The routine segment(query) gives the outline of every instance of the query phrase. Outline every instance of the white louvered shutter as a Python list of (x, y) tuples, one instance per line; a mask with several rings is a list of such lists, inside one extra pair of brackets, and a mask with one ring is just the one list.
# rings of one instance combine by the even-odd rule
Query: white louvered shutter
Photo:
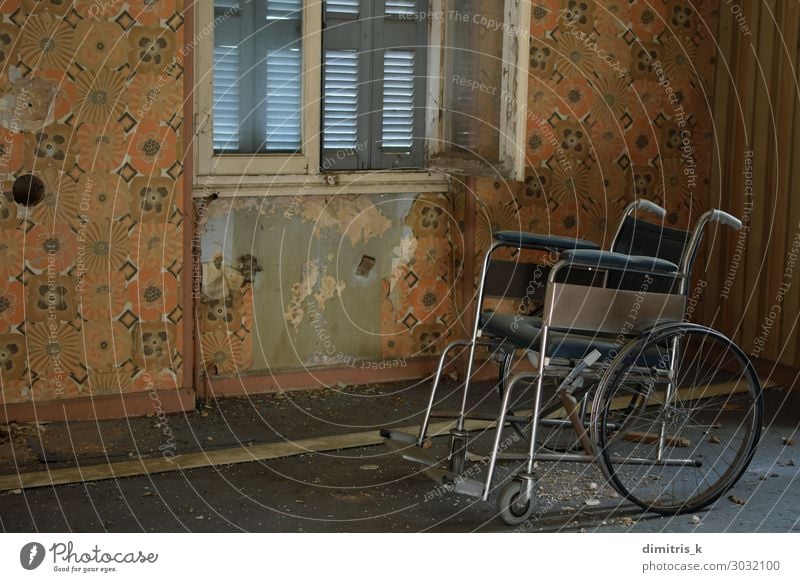
[(214, 46), (214, 55), (213, 106), (214, 110), (213, 121), (213, 147), (216, 152), (239, 151), (240, 102), (239, 97), (239, 52), (236, 46)]
[(373, 76), (381, 81), (374, 88), (372, 104), (375, 114), (370, 165), (375, 169), (419, 168), (423, 166), (425, 102), (427, 45), (427, 31), (428, 19), (421, 16), (427, 13), (428, 3), (424, 0), (379, 0), (377, 8), (378, 12), (374, 21)]
[(323, 121), (325, 129), (323, 137), (323, 148), (329, 151), (353, 149), (357, 148), (358, 134), (358, 84), (359, 60), (358, 51), (351, 49), (342, 50), (328, 49), (325, 53), (324, 65), (325, 75), (323, 80), (324, 102)]
[(216, 153), (293, 153), (301, 149), (302, 71), (301, 35), (302, 31), (302, 0), (215, 0), (214, 92), (213, 115), (213, 145)]
[(393, 150), (399, 152), (410, 152), (413, 145), (414, 131), (414, 114), (415, 73), (414, 69), (415, 53), (410, 50), (385, 50), (383, 57), (383, 70), (384, 74), (383, 83), (381, 146), (382, 150)]
[(266, 151), (295, 151), (299, 149), (301, 138), (301, 97), (302, 59), (299, 48), (273, 50), (266, 56)]

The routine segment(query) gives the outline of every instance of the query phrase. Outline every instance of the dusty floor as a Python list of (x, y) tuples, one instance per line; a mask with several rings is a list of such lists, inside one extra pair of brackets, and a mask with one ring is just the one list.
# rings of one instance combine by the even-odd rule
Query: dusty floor
[[(415, 466), (389, 454), (384, 445), (326, 453), (310, 454), (274, 460), (0, 494), (0, 529), (10, 531), (513, 531), (496, 517), (496, 491), (488, 503), (443, 492), (436, 484), (415, 472)], [(166, 446), (180, 453), (353, 432), (417, 423), (427, 395), (426, 383), (403, 383), (365, 387), (350, 387), (221, 401), (189, 414), (105, 422), (15, 426), (0, 431), (0, 474), (40, 470), (159, 455)], [(800, 531), (800, 439), (798, 435), (800, 395), (773, 388), (766, 394), (767, 410), (764, 437), (752, 465), (731, 493), (744, 504), (733, 503), (727, 496), (699, 515), (662, 518), (641, 511), (616, 497), (593, 465), (543, 465), (537, 513), (522, 529), (529, 531), (762, 531), (779, 532)], [(487, 410), (494, 410), (496, 397), (487, 385), (483, 391), (476, 390), (476, 399), (486, 398)], [(488, 434), (474, 445), (479, 451)], [(587, 500), (599, 500), (598, 505), (587, 505)], [(506, 466), (504, 476), (514, 467)]]

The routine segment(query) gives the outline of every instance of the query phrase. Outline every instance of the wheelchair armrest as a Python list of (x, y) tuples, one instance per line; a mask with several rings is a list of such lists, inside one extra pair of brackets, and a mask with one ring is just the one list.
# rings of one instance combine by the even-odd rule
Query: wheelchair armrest
[(537, 234), (519, 231), (500, 231), (494, 233), (494, 240), (506, 244), (520, 248), (532, 250), (553, 250), (560, 251), (580, 249), (599, 249), (599, 245), (589, 241), (567, 237), (544, 235)]
[(655, 257), (631, 255), (609, 251), (595, 250), (569, 250), (561, 253), (561, 258), (569, 263), (566, 267), (575, 266), (610, 270), (648, 272), (659, 275), (676, 275), (679, 267), (670, 261)]

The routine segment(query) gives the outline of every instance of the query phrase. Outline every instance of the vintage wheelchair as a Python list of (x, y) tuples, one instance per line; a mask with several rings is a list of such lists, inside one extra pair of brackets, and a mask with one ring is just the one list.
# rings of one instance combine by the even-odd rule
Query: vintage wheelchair
[[(667, 515), (695, 511), (714, 502), (738, 480), (752, 459), (761, 431), (763, 408), (760, 380), (746, 354), (721, 332), (689, 321), (685, 314), (690, 301), (691, 271), (707, 223), (716, 222), (740, 230), (742, 222), (721, 210), (711, 210), (702, 215), (691, 233), (641, 219), (641, 210), (664, 218), (664, 209), (641, 199), (627, 206), (609, 252), (588, 241), (518, 232), (497, 232), (484, 260), (476, 301), (477, 311), (470, 338), (449, 343), (440, 359), (423, 422), (417, 436), (386, 429), (380, 431), (387, 445), (405, 459), (424, 464), (423, 472), (449, 490), (487, 500), (492, 491), (496, 465), (501, 460), (522, 462), (522, 470), (504, 484), (497, 498), (500, 517), (509, 525), (524, 523), (535, 512), (535, 469), (541, 461), (597, 463), (610, 484), (623, 497), (648, 510)], [(504, 247), (550, 252), (556, 259), (544, 272), (543, 304), (539, 314), (500, 313), (484, 310), (484, 300), (492, 269), (492, 253)], [(497, 414), (481, 414), (467, 406), (477, 347), (488, 347), (490, 359), (499, 362), (501, 403)], [(468, 353), (459, 411), (435, 411), (442, 372), (453, 349)], [(430, 454), (428, 432), (432, 418), (455, 418), (446, 461)], [(471, 434), (467, 422), (478, 419), (494, 428), (493, 445), (486, 458), (469, 452)], [(522, 383), (533, 387), (531, 410), (514, 412), (512, 395)], [(510, 429), (525, 436), (526, 454), (505, 451), (503, 433)], [(513, 365), (522, 350), (534, 366), (511, 377)], [(481, 481), (470, 478), (475, 472), (465, 470), (467, 462), (485, 463), (485, 478)]]

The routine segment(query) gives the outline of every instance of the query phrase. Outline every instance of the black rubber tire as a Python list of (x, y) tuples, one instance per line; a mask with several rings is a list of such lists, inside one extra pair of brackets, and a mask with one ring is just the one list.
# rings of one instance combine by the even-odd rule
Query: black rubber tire
[(524, 507), (520, 507), (517, 502), (522, 491), (523, 483), (520, 479), (514, 479), (503, 487), (498, 498), (498, 511), (501, 518), (507, 525), (519, 525), (527, 521), (534, 512), (535, 506), (532, 499), (528, 500)]
[[(592, 412), (592, 440), (602, 460), (601, 468), (612, 486), (623, 496), (643, 508), (663, 515), (696, 512), (717, 500), (736, 483), (752, 460), (761, 432), (763, 412), (763, 400), (759, 378), (746, 354), (727, 337), (713, 329), (690, 323), (664, 324), (624, 346), (601, 379)], [(665, 405), (654, 392), (651, 405), (630, 410), (624, 424), (626, 434), (656, 433), (655, 429), (665, 423), (671, 438), (684, 440), (687, 444), (668, 446), (666, 452), (682, 446), (685, 453), (675, 453), (676, 457), (700, 460), (699, 466), (660, 468), (669, 478), (665, 479), (655, 465), (642, 465), (645, 476), (636, 474), (637, 463), (625, 463), (626, 455), (641, 457), (646, 455), (648, 443), (606, 428), (615, 414), (615, 403), (628, 387), (636, 384), (631, 370), (661, 353), (669, 353), (668, 345), (681, 345), (677, 366), (690, 365), (685, 377), (679, 368), (672, 373), (680, 387), (673, 403)], [(716, 430), (723, 439), (730, 428), (743, 432), (740, 443), (734, 451), (735, 456), (728, 466), (719, 471), (719, 459), (728, 462), (721, 451), (727, 453), (731, 446), (709, 436)], [(692, 397), (699, 386), (702, 393), (714, 384), (725, 388), (733, 384), (731, 394), (724, 392), (710, 396)], [(703, 359), (693, 342), (700, 342), (701, 349), (714, 342), (708, 352), (721, 361)], [(685, 384), (696, 370), (702, 370), (703, 380), (693, 384)], [(699, 479), (691, 470), (699, 471), (710, 466), (715, 473)], [(737, 423), (724, 415), (740, 409), (744, 418)], [(687, 494), (665, 493), (670, 488), (686, 488)], [(719, 413), (714, 413), (714, 400), (722, 400)], [(732, 402), (734, 397), (744, 400), (743, 405)], [(731, 355), (724, 361), (718, 354)], [(740, 370), (731, 369), (733, 364), (739, 364)], [(692, 479), (686, 475), (694, 476), (695, 487), (691, 487)], [(684, 470), (680, 479), (676, 473)]]
[(452, 450), (448, 465), (449, 470), (457, 475), (462, 475), (466, 466), (467, 444), (466, 439), (458, 437), (453, 439), (452, 446)]

